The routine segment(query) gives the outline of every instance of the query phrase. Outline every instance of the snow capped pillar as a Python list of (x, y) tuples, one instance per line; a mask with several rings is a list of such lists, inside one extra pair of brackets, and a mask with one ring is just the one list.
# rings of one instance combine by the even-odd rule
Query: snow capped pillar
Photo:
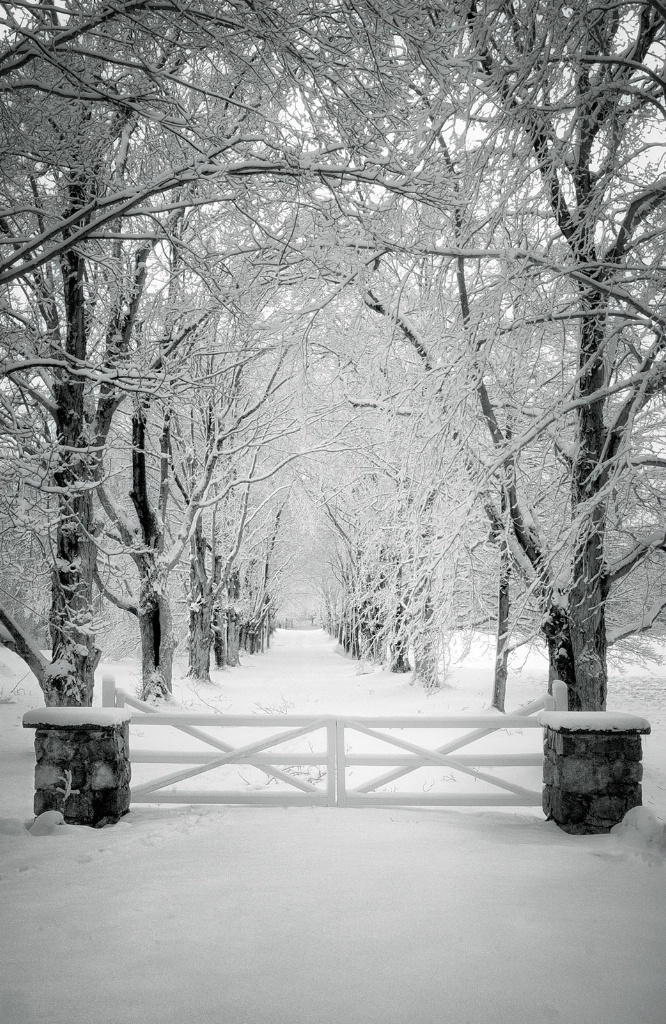
[(651, 728), (646, 720), (637, 716), (604, 712), (567, 712), (545, 711), (539, 716), (544, 729), (543, 809), (548, 819), (570, 834), (588, 834), (605, 833), (622, 820), (629, 809), (641, 805), (642, 753), (641, 735), (650, 734)]
[(77, 707), (49, 707), (27, 712), (23, 718), (23, 728), (34, 728), (36, 758), (34, 812), (36, 816), (48, 810), (61, 811), (67, 823), (98, 827), (116, 822), (129, 811), (130, 798), (129, 723), (132, 713), (121, 709)]

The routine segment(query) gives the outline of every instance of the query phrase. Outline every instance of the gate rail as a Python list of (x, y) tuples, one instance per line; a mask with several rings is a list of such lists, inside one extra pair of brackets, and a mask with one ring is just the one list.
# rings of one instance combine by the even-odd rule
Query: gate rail
[[(116, 688), (114, 677), (106, 676), (103, 682), (103, 706), (128, 707), (142, 713), (132, 717), (132, 725), (172, 727), (214, 748), (200, 751), (130, 750), (131, 762), (193, 765), (132, 787), (131, 800), (135, 803), (247, 803), (263, 805), (358, 806), (432, 805), (441, 806), (541, 806), (542, 791), (529, 789), (480, 769), (542, 765), (543, 753), (458, 753), (463, 748), (492, 733), (509, 729), (542, 728), (535, 713), (545, 708), (566, 711), (566, 686), (554, 686), (555, 697), (544, 696), (509, 714), (440, 716), (389, 716), (235, 715), (162, 711)], [(242, 764), (255, 766), (269, 777), (289, 785), (290, 790), (188, 790), (169, 788), (223, 765)], [(495, 787), (495, 792), (387, 792), (378, 790), (422, 767), (444, 767)], [(393, 735), (396, 729), (466, 730), (438, 747), (430, 748)], [(277, 729), (261, 739), (237, 746), (203, 731), (201, 727)], [(276, 751), (271, 748), (319, 731), (325, 735), (325, 751)], [(355, 753), (347, 749), (348, 733), (364, 734), (393, 748), (385, 753)], [(347, 769), (356, 766), (392, 768), (354, 788), (348, 788)], [(319, 766), (325, 768), (325, 787), (282, 770), (291, 766)]]

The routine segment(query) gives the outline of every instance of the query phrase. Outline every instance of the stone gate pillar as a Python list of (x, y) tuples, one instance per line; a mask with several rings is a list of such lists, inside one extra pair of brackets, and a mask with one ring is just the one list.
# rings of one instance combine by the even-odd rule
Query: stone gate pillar
[(588, 834), (605, 833), (621, 821), (628, 810), (642, 804), (642, 747), (641, 736), (651, 732), (648, 721), (637, 716), (604, 712), (566, 712), (545, 711), (539, 716), (544, 729), (543, 808), (546, 817), (570, 834)]
[(34, 811), (36, 816), (47, 810), (61, 811), (67, 823), (99, 827), (116, 821), (129, 811), (130, 797), (129, 723), (132, 712), (123, 709), (70, 707), (49, 707), (27, 712), (23, 718), (23, 727), (35, 729), (35, 751), (36, 757)]

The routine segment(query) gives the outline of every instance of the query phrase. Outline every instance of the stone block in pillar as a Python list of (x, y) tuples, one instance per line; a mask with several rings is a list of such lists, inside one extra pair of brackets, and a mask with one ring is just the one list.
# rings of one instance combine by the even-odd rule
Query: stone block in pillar
[(641, 735), (650, 734), (650, 724), (638, 716), (600, 712), (560, 712), (546, 711), (539, 717), (544, 730), (543, 809), (548, 819), (570, 834), (589, 834), (606, 833), (623, 819), (628, 810), (642, 804), (642, 748)]
[(98, 827), (115, 822), (129, 811), (131, 770), (129, 754), (129, 722), (132, 714), (127, 710), (104, 708), (49, 708), (27, 712), (23, 718), (23, 727), (35, 729), (35, 751), (36, 757), (34, 811), (36, 816), (47, 810), (61, 811), (67, 823)]

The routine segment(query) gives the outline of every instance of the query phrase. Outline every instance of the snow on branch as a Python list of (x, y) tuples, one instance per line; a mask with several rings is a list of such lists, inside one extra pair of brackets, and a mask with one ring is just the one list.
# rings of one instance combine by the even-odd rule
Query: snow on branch
[(659, 616), (666, 608), (666, 598), (663, 598), (644, 610), (640, 619), (607, 633), (607, 645), (610, 646), (631, 636), (649, 631), (652, 627)]
[(102, 578), (97, 567), (94, 568), (94, 580), (100, 591), (111, 603), (120, 609), (138, 617), (139, 613), (138, 602), (133, 599), (126, 599), (117, 594), (109, 588)]
[(408, 407), (397, 409), (393, 409), (388, 403), (370, 399), (357, 399), (350, 396), (346, 395), (346, 400), (353, 408), (366, 409), (373, 409), (390, 414), (403, 417), (408, 417), (414, 415), (414, 409)]
[(611, 568), (607, 578), (611, 586), (627, 575), (653, 551), (666, 550), (666, 530), (653, 533), (639, 541)]
[(48, 667), (48, 662), (28, 635), (8, 611), (0, 603), (0, 622), (10, 634), (17, 653), (28, 666), (41, 685)]
[(99, 483), (96, 490), (97, 496), (104, 511), (111, 522), (117, 527), (121, 540), (125, 545), (129, 546), (133, 545), (136, 536), (136, 532), (131, 522), (123, 509), (113, 496), (102, 483)]
[(426, 345), (415, 328), (406, 319), (404, 315), (398, 312), (389, 311), (386, 307), (374, 294), (370, 288), (363, 297), (365, 305), (375, 313), (388, 317), (400, 330), (405, 338), (412, 346), (428, 371), (432, 370), (433, 364), (431, 357)]
[(666, 178), (661, 178), (637, 196), (629, 205), (619, 230), (615, 244), (606, 255), (605, 259), (615, 263), (625, 253), (634, 230), (660, 205), (666, 201)]

